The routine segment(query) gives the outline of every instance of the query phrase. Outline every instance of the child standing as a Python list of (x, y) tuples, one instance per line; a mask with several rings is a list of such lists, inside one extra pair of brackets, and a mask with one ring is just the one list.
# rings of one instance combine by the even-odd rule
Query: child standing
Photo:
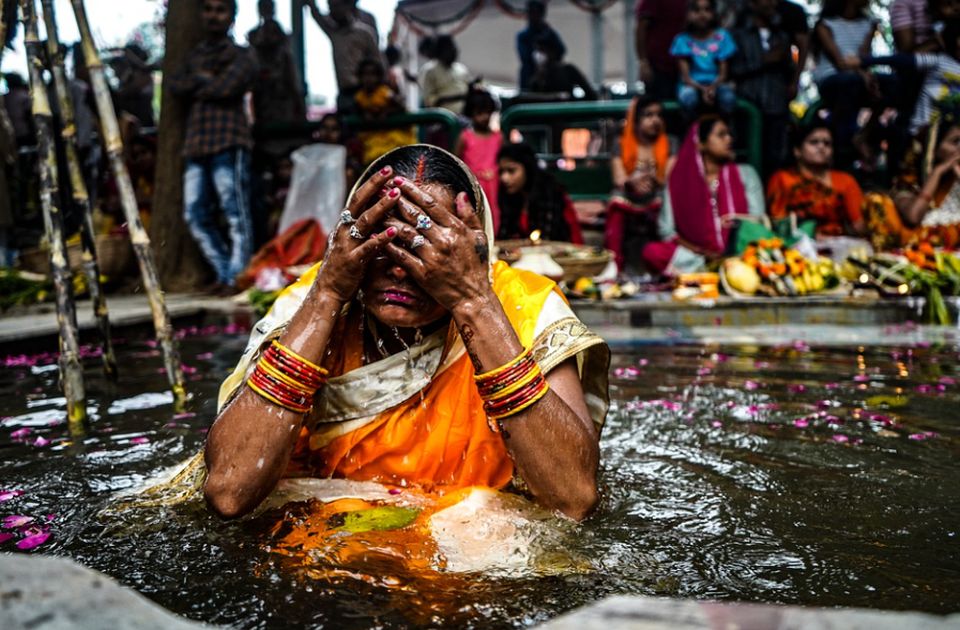
[[(358, 73), (360, 87), (354, 95), (355, 106), (364, 121), (375, 122), (382, 121), (392, 114), (404, 113), (405, 108), (398, 94), (388, 85), (383, 65), (378, 60), (366, 59), (359, 64)], [(381, 128), (357, 133), (364, 146), (363, 163), (368, 164), (395, 148), (416, 142), (416, 138), (411, 128)]]
[(501, 133), (492, 130), (490, 125), (492, 116), (497, 109), (496, 102), (489, 92), (481, 89), (472, 89), (466, 99), (464, 113), (471, 121), (471, 127), (461, 133), (455, 152), (476, 176), (489, 202), (495, 234), (500, 224), (500, 214), (497, 200), (499, 181), (497, 156), (502, 143)]
[(723, 28), (719, 28), (715, 0), (689, 0), (686, 29), (674, 38), (670, 51), (671, 55), (677, 59), (680, 75), (677, 96), (682, 108), (691, 118), (700, 104), (718, 108), (725, 113), (732, 112), (737, 101), (733, 87), (728, 83), (728, 61), (737, 50), (731, 34)]

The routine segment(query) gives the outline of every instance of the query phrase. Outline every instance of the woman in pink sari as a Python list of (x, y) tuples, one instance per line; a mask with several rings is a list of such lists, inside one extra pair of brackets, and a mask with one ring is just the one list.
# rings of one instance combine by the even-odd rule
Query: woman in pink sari
[(731, 228), (737, 215), (762, 216), (765, 211), (763, 187), (759, 177), (750, 165), (734, 163), (733, 139), (726, 121), (716, 116), (705, 116), (693, 125), (689, 131), (668, 180), (659, 222), (661, 242), (649, 243), (643, 250), (644, 261), (650, 270), (671, 276), (703, 270), (708, 260), (722, 256), (727, 248)]

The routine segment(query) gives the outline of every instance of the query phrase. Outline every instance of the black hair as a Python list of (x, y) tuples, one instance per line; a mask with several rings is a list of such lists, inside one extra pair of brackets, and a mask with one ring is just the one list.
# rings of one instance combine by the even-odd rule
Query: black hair
[(547, 12), (547, 8), (546, 3), (542, 0), (529, 0), (526, 4), (526, 12), (529, 16), (530, 12), (539, 11), (541, 16), (545, 17)]
[(634, 102), (633, 123), (638, 128), (641, 117), (644, 110), (652, 105), (661, 104), (660, 100), (649, 94), (641, 94), (634, 97)]
[[(703, 1), (706, 1), (709, 5), (714, 15), (713, 20), (708, 24), (708, 28), (713, 29), (718, 28), (720, 24), (716, 0), (687, 0), (687, 11), (689, 11), (696, 7), (697, 4)], [(689, 33), (692, 25), (688, 21), (684, 27), (684, 31)]]
[(826, 120), (821, 118), (817, 118), (805, 125), (797, 125), (792, 127), (790, 133), (790, 144), (793, 149), (797, 149), (801, 147), (807, 139), (816, 131), (825, 130), (833, 136), (833, 126)]
[[(852, 0), (824, 0), (822, 10), (819, 19), (839, 17), (843, 14), (847, 3)], [(867, 16), (867, 9), (865, 8), (863, 12), (863, 16)]]
[(717, 124), (722, 123), (729, 125), (726, 119), (719, 115), (713, 114), (709, 114), (699, 118), (697, 122), (698, 124), (698, 139), (700, 144), (705, 144), (711, 133), (712, 133)]
[(384, 55), (387, 61), (388, 65), (392, 66), (397, 64), (401, 59), (401, 50), (395, 45), (391, 44), (386, 47), (384, 51)]
[(366, 70), (371, 69), (375, 71), (382, 81), (385, 76), (385, 70), (382, 63), (377, 59), (366, 57), (360, 61), (357, 67), (357, 76), (362, 75)]
[(958, 40), (960, 40), (960, 22), (953, 20), (949, 20), (946, 24), (941, 36), (945, 52), (953, 58), (958, 58)]
[(27, 82), (21, 74), (10, 72), (12, 73), (4, 73), (3, 76), (7, 85), (8, 89), (21, 88), (27, 88), (28, 86)]
[(436, 38), (434, 48), (434, 54), (435, 58), (439, 59), (447, 52), (452, 52), (456, 58), (459, 54), (454, 38), (450, 35), (444, 34), (446, 35), (441, 35)]
[(506, 159), (519, 163), (524, 169), (526, 180), (522, 191), (515, 194), (507, 193), (503, 186), (499, 187), (498, 200), (501, 216), (500, 227), (497, 235), (498, 239), (526, 238), (529, 234), (521, 230), (520, 221), (525, 205), (528, 218), (527, 225), (529, 230), (539, 229), (546, 240), (570, 241), (570, 228), (564, 217), (564, 209), (566, 201), (566, 192), (562, 185), (549, 173), (539, 167), (536, 155), (531, 147), (524, 143), (510, 143), (503, 146), (498, 154), (498, 160)]
[(535, 46), (539, 47), (559, 61), (563, 59), (565, 52), (558, 39), (549, 32), (547, 32), (539, 36), (535, 41)]
[(418, 47), (418, 53), (422, 56), (428, 59), (436, 59), (437, 39), (435, 36), (427, 36), (420, 40)]
[(466, 171), (454, 157), (445, 151), (431, 145), (415, 144), (398, 148), (376, 159), (369, 167), (359, 182), (361, 184), (385, 166), (390, 164), (396, 176), (401, 176), (415, 182), (433, 183), (443, 185), (454, 195), (465, 192), (471, 204), (478, 212), (482, 210), (472, 181)]
[(486, 90), (478, 88), (472, 88), (468, 93), (465, 100), (463, 115), (470, 118), (477, 113), (486, 112), (494, 112), (498, 110), (497, 102), (491, 94)]
[[(222, 0), (227, 4), (229, 9), (232, 17), (235, 21), (238, 9), (237, 0)], [(204, 0), (201, 0), (200, 4), (202, 5)]]

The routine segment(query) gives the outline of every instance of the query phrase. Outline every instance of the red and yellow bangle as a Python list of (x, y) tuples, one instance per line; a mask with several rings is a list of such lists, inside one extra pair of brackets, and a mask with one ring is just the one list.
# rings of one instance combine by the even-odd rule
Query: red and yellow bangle
[(503, 432), (501, 420), (517, 414), (529, 408), (543, 397), (549, 391), (549, 386), (530, 350), (526, 350), (517, 357), (506, 364), (495, 369), (475, 376), (475, 381), (479, 392), (484, 402), (483, 406), (488, 418), (488, 424), (491, 430), (496, 433)]
[(262, 355), (247, 382), (249, 388), (266, 400), (285, 409), (302, 414), (308, 413), (311, 409), (316, 392), (325, 383), (328, 373), (325, 369), (311, 362), (274, 340)]

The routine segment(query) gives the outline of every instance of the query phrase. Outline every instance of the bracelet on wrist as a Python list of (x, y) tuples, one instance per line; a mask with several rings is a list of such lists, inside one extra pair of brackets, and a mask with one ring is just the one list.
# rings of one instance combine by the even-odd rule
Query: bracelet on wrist
[(484, 402), (483, 407), (488, 419), (488, 425), (494, 433), (505, 433), (500, 420), (519, 414), (530, 407), (546, 395), (549, 386), (530, 350), (524, 350), (519, 356), (504, 365), (474, 377), (480, 395)]
[(296, 413), (305, 414), (311, 410), (316, 393), (326, 381), (328, 374), (327, 370), (317, 365), (274, 340), (261, 356), (247, 381), (247, 386), (261, 397), (280, 407)]

